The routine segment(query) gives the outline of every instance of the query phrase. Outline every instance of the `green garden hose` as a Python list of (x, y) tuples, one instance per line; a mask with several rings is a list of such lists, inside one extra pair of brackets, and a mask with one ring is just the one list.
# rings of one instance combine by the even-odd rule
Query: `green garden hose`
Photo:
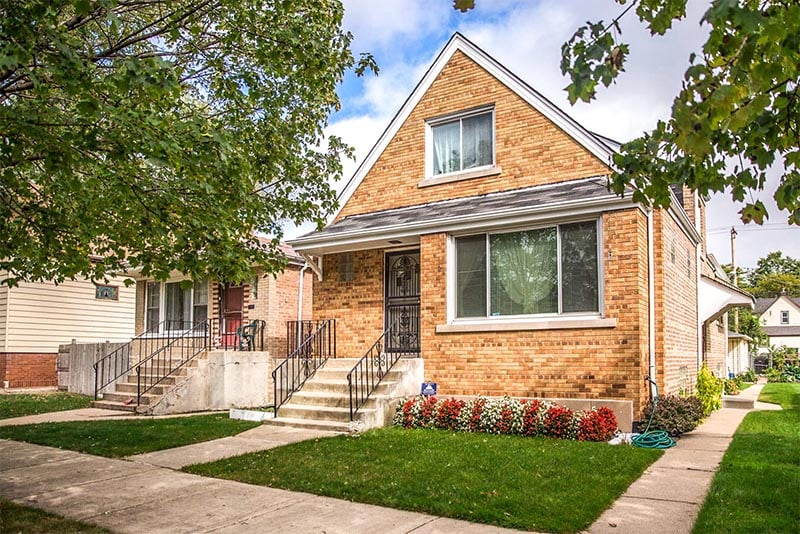
[(656, 383), (650, 377), (646, 377), (647, 381), (652, 383), (655, 387), (655, 395), (653, 401), (653, 408), (650, 415), (647, 426), (644, 432), (632, 438), (631, 442), (634, 446), (647, 449), (667, 449), (675, 446), (676, 442), (671, 438), (667, 432), (660, 430), (649, 431), (652, 420), (658, 404), (658, 388)]

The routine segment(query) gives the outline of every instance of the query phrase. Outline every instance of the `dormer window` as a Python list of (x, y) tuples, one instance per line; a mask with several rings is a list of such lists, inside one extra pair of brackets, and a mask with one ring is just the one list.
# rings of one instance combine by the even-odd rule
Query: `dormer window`
[(436, 176), (492, 166), (494, 162), (494, 114), (493, 109), (482, 109), (429, 121), (430, 132), (432, 140), (431, 152), (430, 157), (432, 161), (432, 175)]

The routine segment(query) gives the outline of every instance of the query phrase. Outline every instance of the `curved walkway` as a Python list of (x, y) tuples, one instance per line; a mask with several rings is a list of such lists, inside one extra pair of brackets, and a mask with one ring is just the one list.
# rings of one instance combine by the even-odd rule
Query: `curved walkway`
[[(306, 494), (198, 476), (175, 470), (185, 465), (208, 461), (330, 434), (264, 425), (233, 437), (116, 460), (19, 442), (0, 440), (0, 496), (68, 517), (89, 522), (119, 532), (243, 532), (410, 533), (483, 533), (512, 531), (484, 525)], [(662, 456), (590, 527), (589, 532), (629, 533), (654, 531), (676, 533), (690, 532), (717, 467), (747, 409), (722, 408)], [(0, 422), (5, 424), (106, 418), (98, 411), (77, 410)], [(756, 399), (762, 386), (756, 385), (743, 392), (740, 399)], [(775, 409), (774, 405), (757, 404), (756, 409)]]

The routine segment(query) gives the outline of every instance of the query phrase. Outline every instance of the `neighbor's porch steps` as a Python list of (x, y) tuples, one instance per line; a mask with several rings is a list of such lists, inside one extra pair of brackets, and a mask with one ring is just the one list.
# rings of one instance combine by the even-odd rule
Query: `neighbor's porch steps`
[[(286, 403), (278, 409), (278, 418), (264, 420), (264, 424), (310, 429), (346, 432), (350, 431), (349, 390), (347, 375), (360, 359), (354, 358), (330, 359), (306, 382), (301, 390), (294, 393)], [(398, 363), (383, 379), (365, 404), (356, 415), (356, 420), (363, 420), (369, 414), (375, 411), (376, 398), (387, 395), (396, 384), (402, 372), (402, 361)]]
[[(141, 403), (137, 408), (137, 375), (134, 370), (102, 393), (102, 399), (93, 401), (92, 407), (129, 412), (148, 413), (149, 407), (157, 403), (165, 393), (186, 376), (188, 366), (196, 365), (197, 357), (186, 365), (180, 368), (171, 375), (162, 379), (162, 381), (148, 392), (142, 395)], [(150, 373), (143, 373), (142, 377), (148, 379), (156, 375)], [(166, 367), (162, 366), (153, 370), (164, 371)]]

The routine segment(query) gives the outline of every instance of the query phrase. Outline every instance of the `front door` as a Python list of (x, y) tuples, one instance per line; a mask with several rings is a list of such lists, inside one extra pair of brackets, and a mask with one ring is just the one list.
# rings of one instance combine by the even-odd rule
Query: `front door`
[(396, 252), (386, 254), (385, 299), (385, 329), (392, 329), (386, 340), (386, 352), (420, 352), (419, 332), (420, 328), (420, 255), (419, 250)]
[(221, 288), (220, 325), (220, 334), (222, 342), (225, 347), (235, 347), (237, 343), (237, 329), (242, 325), (243, 317), (243, 297), (244, 291), (242, 285), (235, 285), (227, 283)]

